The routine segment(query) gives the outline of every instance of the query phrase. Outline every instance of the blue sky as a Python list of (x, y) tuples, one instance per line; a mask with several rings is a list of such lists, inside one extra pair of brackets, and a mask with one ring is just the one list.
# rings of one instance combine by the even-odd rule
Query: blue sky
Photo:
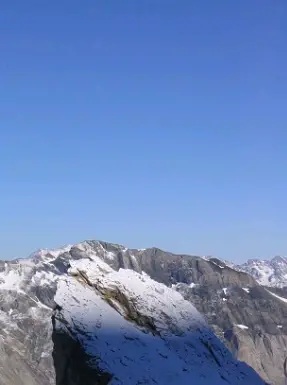
[(87, 239), (101, 239), (134, 247), (156, 246), (173, 251), (203, 255), (209, 254), (238, 261), (259, 256), (266, 258), (276, 254), (287, 254), (287, 149), (287, 52), (287, 5), (286, 1), (248, 0), (236, 1), (214, 0), (76, 1), (3, 0), (0, 5), (0, 173), (1, 183), (0, 223), (1, 259), (24, 256), (41, 247), (54, 247)]

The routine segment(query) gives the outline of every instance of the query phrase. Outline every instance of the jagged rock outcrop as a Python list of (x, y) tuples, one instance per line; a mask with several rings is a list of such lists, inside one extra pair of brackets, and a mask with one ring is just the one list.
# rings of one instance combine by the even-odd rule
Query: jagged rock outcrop
[[(101, 385), (108, 384), (112, 377), (111, 374), (99, 369), (98, 367), (90, 364), (90, 358), (84, 348), (71, 329), (71, 326), (67, 324), (61, 313), (61, 308), (57, 307), (54, 312), (52, 318), (53, 330), (52, 335), (53, 347), (53, 351), (52, 355), (55, 368), (55, 375), (56, 377), (53, 383), (56, 385), (79, 385), (83, 384), (88, 385), (93, 385), (97, 384)], [(59, 323), (62, 327), (57, 327)]]
[[(75, 381), (73, 359), (76, 355), (79, 368), (89, 366), (89, 383), (102, 384), (188, 384), (193, 383), (205, 385), (212, 383), (216, 384), (264, 384), (256, 373), (245, 364), (235, 361), (231, 354), (209, 329), (203, 319), (191, 304), (175, 291), (151, 279), (148, 275), (122, 269), (116, 271), (111, 268), (91, 249), (81, 245), (88, 258), (71, 261), (70, 276), (59, 282), (55, 300), (59, 305), (54, 315), (54, 339), (55, 359), (62, 360), (57, 370), (57, 385), (80, 385), (83, 378)], [(67, 341), (67, 336), (71, 337), (73, 342)], [(84, 353), (80, 347), (84, 347)]]
[(182, 282), (183, 287), (206, 287), (210, 281), (213, 286), (228, 285), (257, 285), (253, 278), (244, 273), (236, 275), (218, 266), (219, 261), (209, 262), (196, 257), (178, 256), (155, 249), (141, 250), (130, 250), (121, 246), (98, 242), (85, 242), (76, 246), (55, 250), (41, 250), (27, 259), (0, 263), (0, 293), (1, 297), (0, 328), (1, 337), (0, 382), (6, 385), (30, 385), (37, 384), (50, 385), (141, 384), (145, 383), (170, 384), (210, 384), (211, 378), (213, 384), (262, 385), (263, 381), (250, 367), (235, 360), (231, 354), (208, 328), (205, 322), (191, 303), (195, 298), (183, 299), (177, 284)]
[[(156, 280), (174, 288), (182, 293), (205, 317), (217, 335), (230, 349), (237, 357), (250, 365), (267, 381), (275, 385), (285, 385), (284, 362), (287, 356), (286, 348), (287, 344), (287, 312), (286, 304), (282, 300), (284, 288), (278, 293), (279, 298), (271, 294), (271, 290), (260, 286), (255, 278), (243, 271), (239, 271), (222, 261), (215, 258), (203, 259), (199, 257), (173, 254), (155, 248), (142, 250), (133, 250), (127, 249), (122, 246), (90, 241), (85, 244), (86, 253), (92, 250), (96, 250), (103, 260), (115, 269), (128, 268), (139, 272), (143, 271)], [(84, 252), (74, 248), (71, 252), (75, 257)]]

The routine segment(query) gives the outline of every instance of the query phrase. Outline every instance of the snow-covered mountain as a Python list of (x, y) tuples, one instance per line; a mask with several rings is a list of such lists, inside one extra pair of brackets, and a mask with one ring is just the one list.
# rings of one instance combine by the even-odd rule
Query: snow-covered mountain
[(214, 263), (219, 265), (226, 266), (238, 271), (245, 272), (254, 277), (259, 284), (263, 286), (276, 287), (281, 288), (287, 286), (287, 258), (280, 256), (276, 256), (270, 260), (256, 259), (250, 259), (246, 262), (242, 264), (236, 264), (232, 262), (212, 257), (202, 257), (206, 260)]
[(256, 279), (258, 283), (265, 286), (276, 287), (282, 287), (287, 286), (287, 258), (285, 257), (277, 256), (270, 260), (252, 259), (241, 265), (236, 267), (241, 270), (246, 272), (251, 275)]
[[(203, 318), (189, 300), (183, 298), (180, 292), (169, 287), (173, 283), (183, 282), (191, 287), (191, 279), (196, 280), (197, 273), (191, 268), (200, 261), (192, 257), (176, 256), (156, 249), (132, 250), (116, 245), (92, 241), (56, 250), (40, 250), (26, 259), (0, 262), (0, 385), (40, 385), (151, 384), (178, 384), (217, 385), (222, 384), (241, 385), (263, 385), (264, 381), (247, 365), (236, 360), (220, 340), (214, 335)], [(244, 285), (254, 282), (245, 275), (242, 281)], [(202, 265), (207, 269), (210, 263), (202, 260)]]

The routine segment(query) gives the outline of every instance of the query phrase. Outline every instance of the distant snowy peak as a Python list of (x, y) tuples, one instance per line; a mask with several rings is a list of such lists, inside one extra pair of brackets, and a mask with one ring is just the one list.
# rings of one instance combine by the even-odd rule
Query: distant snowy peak
[(262, 260), (258, 258), (254, 259), (249, 259), (246, 263), (239, 265), (229, 262), (225, 260), (216, 258), (211, 256), (203, 256), (202, 258), (216, 265), (221, 268), (228, 267), (234, 270), (243, 272), (247, 273), (253, 277), (260, 285), (274, 287), (283, 287), (287, 286), (287, 257), (280, 256), (276, 256), (270, 260)]
[(276, 256), (270, 260), (251, 259), (237, 268), (242, 270), (253, 276), (259, 284), (266, 286), (277, 287), (282, 287), (287, 286), (287, 258), (280, 256)]
[(271, 261), (272, 263), (283, 264), (287, 265), (287, 258), (282, 256), (275, 256)]
[(60, 256), (60, 255), (70, 251), (73, 246), (74, 245), (67, 245), (59, 248), (51, 249), (45, 248), (47, 249), (39, 249), (32, 253), (28, 258), (34, 261), (37, 260), (54, 259)]

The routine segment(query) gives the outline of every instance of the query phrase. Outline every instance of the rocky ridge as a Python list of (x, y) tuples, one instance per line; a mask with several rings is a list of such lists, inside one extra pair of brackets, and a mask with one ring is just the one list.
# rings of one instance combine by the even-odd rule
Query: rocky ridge
[[(0, 357), (0, 385), (41, 384), (45, 385), (116, 384), (171, 384), (195, 382), (204, 385), (210, 384), (211, 377), (214, 384), (264, 384), (259, 376), (247, 365), (235, 360), (232, 355), (210, 330), (205, 321), (192, 304), (196, 299), (196, 289), (204, 290), (208, 286), (215, 287), (223, 284), (229, 287), (244, 285), (249, 287), (258, 285), (255, 280), (246, 273), (238, 272), (230, 274), (226, 268), (218, 265), (218, 261), (205, 261), (201, 258), (175, 255), (158, 249), (132, 250), (116, 245), (103, 242), (90, 241), (56, 250), (43, 250), (33, 254), (30, 258), (0, 263), (0, 345), (2, 353)], [(266, 294), (273, 297), (275, 302), (282, 301), (272, 294)]]

